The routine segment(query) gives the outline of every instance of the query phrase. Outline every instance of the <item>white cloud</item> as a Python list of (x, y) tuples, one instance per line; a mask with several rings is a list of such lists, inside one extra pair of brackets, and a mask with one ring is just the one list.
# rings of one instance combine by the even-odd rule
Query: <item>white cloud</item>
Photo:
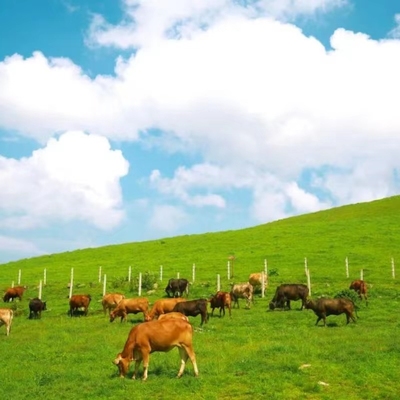
[[(334, 174), (322, 174), (318, 181), (334, 205), (398, 194), (399, 190), (391, 171), (398, 169), (400, 119), (396, 98), (400, 90), (400, 39), (373, 40), (365, 34), (339, 29), (332, 34), (330, 52), (315, 38), (305, 36), (295, 25), (275, 20), (265, 15), (284, 15), (287, 21), (289, 4), (294, 14), (308, 15), (344, 5), (341, 1), (250, 2), (246, 12), (230, 1), (178, 2), (164, 2), (169, 11), (164, 15), (154, 13), (155, 2), (130, 1), (125, 3), (128, 17), (119, 27), (104, 25), (104, 20), (98, 20), (92, 39), (99, 38), (98, 33), (116, 36), (99, 39), (100, 44), (116, 44), (129, 28), (124, 47), (139, 46), (137, 52), (128, 59), (117, 59), (114, 76), (98, 76), (92, 79), (68, 59), (49, 59), (39, 52), (26, 59), (16, 54), (0, 63), (0, 126), (18, 131), (44, 142), (56, 132), (76, 129), (123, 140), (151, 140), (151, 127), (163, 131), (162, 140), (154, 139), (163, 150), (192, 153), (200, 159), (198, 165), (179, 168), (168, 178), (163, 171), (153, 172), (150, 182), (169, 200), (173, 197), (186, 205), (226, 207), (227, 201), (223, 192), (236, 188), (248, 189), (254, 197), (253, 214), (261, 221), (326, 207), (326, 203), (319, 200), (298, 182), (303, 170), (319, 170), (324, 166), (333, 166), (347, 173), (339, 178)], [(20, 206), (4, 223), (13, 224), (22, 206), (10, 198), (8, 207)], [(374, 179), (360, 179), (360, 167), (374, 170)], [(6, 165), (22, 166), (24, 161), (7, 160)], [(18, 221), (26, 226), (36, 222), (26, 218)], [(76, 172), (72, 179), (84, 186)], [(110, 201), (109, 210), (120, 210)], [(75, 192), (72, 204), (80, 203)], [(89, 220), (98, 220), (88, 212)], [(90, 204), (98, 198), (97, 191)]]
[(192, 38), (195, 34), (224, 19), (240, 16), (252, 18), (261, 16), (278, 18), (286, 20), (292, 20), (299, 16), (308, 16), (329, 11), (335, 8), (342, 7), (347, 4), (347, 0), (264, 0), (239, 2), (230, 0), (162, 0), (124, 0), (123, 4), (125, 12), (125, 18), (119, 25), (113, 25), (109, 23), (100, 15), (94, 15), (88, 34), (88, 45), (114, 46), (124, 49), (155, 45), (166, 38)]
[(388, 36), (391, 37), (396, 38), (400, 38), (400, 12), (399, 14), (395, 14), (394, 18), (396, 25), (389, 33)]
[(189, 221), (189, 217), (183, 210), (178, 207), (169, 205), (160, 205), (154, 207), (152, 215), (149, 222), (149, 226), (153, 229), (162, 233), (167, 233), (171, 234), (176, 232), (180, 227), (184, 225)]
[(3, 254), (8, 252), (12, 253), (13, 252), (17, 252), (23, 257), (26, 253), (30, 256), (35, 255), (41, 255), (45, 253), (38, 248), (33, 243), (29, 241), (0, 235), (0, 250)]
[(120, 151), (112, 150), (107, 139), (96, 135), (87, 135), (81, 132), (71, 132), (64, 133), (59, 139), (50, 139), (45, 148), (34, 151), (31, 157), (18, 160), (0, 157), (0, 211), (2, 215), (0, 219), (0, 228), (25, 229), (46, 226), (53, 221), (59, 221), (64, 222), (72, 220), (86, 221), (101, 229), (108, 229), (114, 227), (120, 223), (124, 217), (124, 212), (122, 208), (122, 195), (119, 180), (128, 173), (128, 163), (123, 157)]

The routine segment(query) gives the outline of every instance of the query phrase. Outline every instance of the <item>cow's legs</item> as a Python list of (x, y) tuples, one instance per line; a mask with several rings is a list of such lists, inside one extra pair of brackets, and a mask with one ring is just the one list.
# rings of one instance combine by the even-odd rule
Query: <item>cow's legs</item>
[(187, 346), (185, 347), (186, 357), (186, 361), (188, 356), (189, 356), (191, 363), (192, 361), (194, 373), (195, 376), (199, 376), (199, 370), (197, 367), (196, 356), (194, 353), (193, 347), (191, 346)]
[(144, 350), (143, 352), (142, 350), (143, 362), (143, 381), (147, 380), (148, 374), (148, 370), (150, 354), (150, 350)]
[(132, 379), (136, 379), (137, 374), (142, 360), (140, 359), (136, 359), (135, 361), (135, 365), (134, 372), (132, 376)]
[(318, 325), (319, 321), (323, 318), (320, 316), (318, 316), (317, 320), (315, 325)]

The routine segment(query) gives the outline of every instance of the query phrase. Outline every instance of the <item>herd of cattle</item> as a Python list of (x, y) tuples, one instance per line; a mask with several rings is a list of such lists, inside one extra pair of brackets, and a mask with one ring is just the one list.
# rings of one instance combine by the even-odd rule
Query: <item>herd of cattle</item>
[[(155, 301), (151, 309), (147, 298), (143, 297), (126, 299), (124, 295), (117, 293), (105, 294), (102, 299), (103, 314), (108, 314), (111, 323), (117, 318), (122, 322), (127, 320), (127, 314), (143, 313), (144, 323), (138, 324), (131, 329), (122, 352), (118, 354), (114, 362), (119, 371), (119, 375), (123, 377), (127, 374), (131, 362), (135, 360), (135, 368), (132, 379), (135, 379), (142, 360), (144, 365), (143, 380), (147, 379), (147, 375), (150, 353), (158, 351), (164, 352), (178, 346), (181, 362), (178, 377), (183, 374), (187, 360), (190, 359), (193, 365), (195, 376), (199, 375), (192, 343), (193, 329), (188, 317), (202, 316), (200, 326), (208, 321), (208, 307), (211, 307), (211, 316), (218, 307), (220, 318), (227, 308), (231, 317), (231, 308), (239, 307), (239, 298), (245, 299), (247, 307), (250, 308), (254, 297), (254, 290), (262, 285), (267, 285), (267, 277), (263, 274), (251, 274), (247, 283), (237, 284), (232, 284), (230, 292), (219, 291), (209, 299), (188, 300), (189, 288), (189, 281), (185, 279), (170, 279), (165, 290), (168, 298), (163, 298)], [(308, 299), (309, 291), (307, 286), (302, 284), (281, 284), (277, 288), (269, 306), (269, 310), (282, 309), (291, 309), (290, 302), (301, 300), (301, 309), (311, 309), (317, 317), (316, 326), (322, 318), (325, 326), (327, 316), (345, 314), (348, 324), (351, 320), (355, 322), (355, 306), (351, 299), (345, 298), (320, 298), (316, 300)], [(87, 315), (91, 299), (91, 295), (72, 295), (69, 300), (69, 313), (71, 317), (78, 312)], [(38, 298), (34, 298), (29, 301), (29, 319), (41, 318), (41, 311), (46, 310), (46, 303)], [(0, 308), (0, 326), (6, 325), (6, 335), (9, 336), (14, 314), (11, 308)], [(26, 287), (22, 286), (7, 289), (2, 300), (7, 303), (17, 298), (21, 301)], [(356, 291), (359, 297), (367, 302), (367, 285), (362, 279), (351, 282), (350, 289)]]

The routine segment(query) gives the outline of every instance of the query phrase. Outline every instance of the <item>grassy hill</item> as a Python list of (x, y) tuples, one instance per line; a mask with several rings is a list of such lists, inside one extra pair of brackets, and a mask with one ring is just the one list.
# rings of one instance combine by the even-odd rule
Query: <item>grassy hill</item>
[(235, 259), (233, 264), (235, 281), (247, 280), (249, 272), (262, 271), (266, 259), (269, 269), (277, 270), (282, 280), (303, 278), (305, 256), (312, 275), (326, 274), (330, 270), (334, 275), (345, 272), (345, 260), (347, 256), (351, 275), (358, 276), (361, 268), (365, 270), (366, 279), (373, 280), (377, 277), (390, 278), (391, 258), (400, 259), (400, 195), (377, 201), (346, 206), (290, 218), (241, 230), (181, 236), (150, 241), (131, 243), (79, 250), (21, 260), (0, 265), (0, 287), (17, 280), (19, 268), (22, 270), (22, 281), (28, 283), (42, 279), (44, 267), (47, 269), (48, 279), (54, 278), (67, 280), (70, 275), (70, 269), (74, 268), (76, 281), (96, 281), (98, 277), (99, 265), (110, 281), (127, 275), (128, 267), (132, 266), (133, 273), (151, 271), (158, 274), (160, 265), (163, 265), (163, 277), (175, 277), (179, 271), (181, 277), (192, 277), (192, 264), (196, 263), (196, 278), (204, 280), (214, 280), (217, 273), (221, 274), (221, 278), (226, 275), (228, 257), (234, 255)]
[[(21, 284), (29, 286), (21, 301), (0, 306), (14, 308), (15, 316), (10, 336), (5, 336), (5, 328), (0, 326), (0, 351), (3, 361), (0, 365), (0, 398), (61, 400), (130, 398), (167, 400), (171, 399), (212, 400), (236, 399), (319, 400), (396, 399), (400, 391), (398, 373), (400, 366), (399, 318), (400, 296), (399, 280), (392, 277), (391, 258), (399, 263), (400, 217), (400, 196), (377, 201), (347, 206), (278, 221), (242, 230), (184, 236), (80, 250), (27, 259), (0, 265), (0, 290), (17, 281), (21, 269)], [(194, 347), (200, 372), (199, 378), (194, 378), (190, 363), (180, 381), (175, 379), (179, 364), (176, 348), (167, 354), (155, 353), (150, 357), (149, 378), (146, 383), (118, 378), (116, 367), (111, 362), (122, 349), (131, 327), (143, 320), (142, 315), (129, 316), (128, 323), (110, 322), (101, 309), (103, 282), (99, 282), (99, 266), (107, 277), (107, 292), (119, 291), (130, 297), (138, 296), (136, 284), (139, 272), (155, 280), (160, 287), (150, 293), (143, 291), (150, 302), (165, 296), (164, 289), (167, 279), (178, 274), (192, 280), (192, 265), (196, 264), (196, 278), (191, 287), (189, 299), (207, 297), (216, 291), (216, 276), (220, 274), (222, 291), (230, 289), (227, 271), (228, 256), (235, 256), (232, 282), (246, 282), (250, 272), (262, 271), (266, 259), (270, 276), (265, 299), (258, 293), (251, 309), (245, 309), (243, 299), (239, 309), (232, 310), (232, 318), (214, 316), (200, 329), (200, 317), (189, 317), (194, 329)], [(323, 295), (332, 297), (348, 288), (351, 280), (359, 277), (362, 268), (369, 288), (369, 305), (358, 303), (358, 322), (345, 325), (345, 315), (328, 317), (326, 328), (315, 326), (316, 317), (311, 310), (298, 311), (299, 302), (293, 302), (291, 311), (270, 311), (268, 305), (278, 283), (306, 283), (304, 271), (305, 256), (311, 274), (312, 298)], [(70, 270), (74, 268), (74, 293), (90, 293), (92, 297), (88, 317), (67, 317)], [(42, 289), (48, 308), (39, 320), (28, 320), (28, 301), (38, 295), (38, 284), (47, 270), (47, 285)], [(127, 282), (128, 266), (132, 267), (132, 283)], [(348, 257), (350, 276), (345, 275), (345, 258)], [(160, 265), (163, 265), (163, 282), (159, 278)]]

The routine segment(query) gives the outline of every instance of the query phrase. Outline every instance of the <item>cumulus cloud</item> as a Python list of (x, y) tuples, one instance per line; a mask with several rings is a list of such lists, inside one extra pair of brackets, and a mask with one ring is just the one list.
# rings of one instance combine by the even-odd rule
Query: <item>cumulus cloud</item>
[(394, 18), (396, 26), (389, 32), (388, 36), (391, 37), (396, 38), (400, 38), (400, 12), (399, 14), (395, 14)]
[(71, 131), (63, 134), (57, 139), (50, 139), (45, 147), (35, 151), (30, 157), (19, 160), (0, 157), (0, 185), (2, 189), (0, 193), (0, 228), (16, 229), (28, 229), (46, 226), (55, 221), (62, 222), (77, 220), (85, 221), (101, 229), (109, 229), (119, 224), (124, 217), (121, 189), (119, 179), (128, 173), (128, 163), (119, 151), (111, 150), (109, 142), (106, 138), (94, 135), (88, 135), (78, 131)]
[(149, 222), (149, 226), (153, 229), (162, 233), (166, 233), (171, 234), (175, 233), (180, 227), (186, 224), (189, 220), (189, 216), (180, 208), (175, 206), (167, 205), (158, 205), (154, 207), (152, 215)]
[[(138, 49), (129, 58), (116, 60), (114, 75), (91, 78), (69, 60), (48, 57), (38, 52), (27, 58), (15, 55), (0, 62), (0, 125), (45, 142), (56, 132), (67, 130), (82, 130), (112, 139), (145, 141), (166, 151), (193, 154), (201, 160), (196, 165), (179, 168), (169, 176), (155, 169), (149, 178), (150, 184), (169, 200), (178, 200), (186, 206), (228, 208), (224, 192), (238, 187), (250, 191), (253, 198), (252, 213), (259, 222), (341, 204), (393, 195), (400, 191), (397, 179), (400, 123), (396, 95), (400, 90), (400, 39), (373, 40), (366, 34), (337, 29), (331, 36), (331, 49), (327, 50), (317, 39), (307, 36), (291, 22), (297, 15), (311, 15), (345, 5), (344, 1), (313, 0), (231, 2), (227, 0), (167, 1), (161, 6), (167, 8), (166, 13), (154, 12), (157, 2), (125, 0), (126, 17), (119, 26), (111, 26), (99, 15), (94, 21), (90, 35), (92, 43)], [(89, 191), (76, 175), (71, 180), (78, 180), (80, 190), (70, 192), (41, 167), (40, 173), (71, 200), (72, 204), (92, 204), (97, 202), (114, 216), (109, 220), (110, 226), (121, 218), (116, 191), (118, 178), (127, 173), (122, 166), (114, 176), (113, 195), (105, 188)], [(55, 214), (51, 204), (38, 211), (26, 214), (27, 208), (10, 195), (4, 202), (13, 212), (3, 224), (27, 226), (39, 224), (36, 215)], [(326, 192), (329, 203), (319, 199), (312, 186), (306, 188), (298, 182), (305, 168), (318, 176), (318, 187)], [(108, 225), (96, 211), (83, 211), (79, 205), (76, 212), (65, 210), (63, 204), (56, 204), (62, 215), (88, 219), (99, 225)], [(4, 169), (14, 163), (23, 180), (30, 182), (28, 169), (37, 157), (26, 160), (2, 160)], [(38, 173), (36, 167), (29, 169), (34, 182)], [(152, 137), (152, 129), (162, 132), (162, 136)], [(374, 172), (362, 176), (362, 167)], [(176, 221), (185, 221), (179, 212)]]
[(292, 20), (299, 16), (308, 16), (329, 11), (335, 8), (342, 7), (347, 4), (347, 0), (251, 0), (247, 1), (219, 0), (198, 0), (194, 1), (178, 0), (165, 0), (161, 3), (157, 0), (123, 0), (125, 19), (118, 25), (109, 24), (101, 15), (94, 15), (88, 34), (87, 41), (88, 45), (113, 46), (124, 49), (155, 45), (165, 38), (172, 38), (176, 39), (191, 38), (197, 33), (204, 30), (223, 19), (244, 16), (250, 18), (261, 17), (273, 17), (285, 20)]
[(26, 254), (30, 256), (35, 255), (41, 255), (45, 253), (45, 252), (41, 250), (35, 245), (31, 242), (27, 240), (23, 240), (18, 238), (14, 238), (0, 235), (0, 250), (3, 254), (9, 252), (11, 253), (17, 251), (22, 256)]

